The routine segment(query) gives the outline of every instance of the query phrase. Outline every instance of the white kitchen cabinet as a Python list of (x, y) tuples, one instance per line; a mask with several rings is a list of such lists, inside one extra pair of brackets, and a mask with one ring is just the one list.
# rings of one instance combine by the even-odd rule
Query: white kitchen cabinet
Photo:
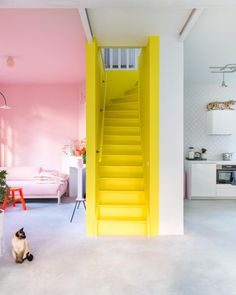
[(235, 133), (236, 113), (234, 110), (213, 110), (207, 112), (207, 131), (209, 135), (229, 135)]
[(227, 184), (217, 184), (217, 186), (216, 193), (217, 191), (216, 197), (222, 199), (235, 199), (236, 197), (236, 187), (235, 185)]
[(214, 163), (191, 163), (188, 165), (187, 178), (187, 194), (189, 199), (194, 198), (215, 197), (216, 195), (216, 164)]

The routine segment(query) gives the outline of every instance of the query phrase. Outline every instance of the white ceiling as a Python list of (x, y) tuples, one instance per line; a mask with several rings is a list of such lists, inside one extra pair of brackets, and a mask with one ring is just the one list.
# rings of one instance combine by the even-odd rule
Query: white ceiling
[(33, 7), (85, 7), (89, 8), (94, 7), (105, 7), (109, 8), (116, 7), (133, 7), (138, 8), (157, 7), (155, 8), (164, 7), (182, 7), (186, 8), (209, 7), (225, 5), (236, 5), (235, 0), (20, 0), (0, 0), (0, 7), (26, 7), (24, 8)]
[[(201, 82), (214, 81), (221, 84), (222, 79), (222, 75), (218, 74), (211, 74), (208, 66), (222, 66), (228, 64), (236, 63), (236, 8), (212, 8), (210, 9), (205, 9), (197, 23), (195, 25), (184, 44), (185, 77), (185, 81), (192, 82)], [(226, 75), (226, 81), (236, 80), (236, 73)]]
[(88, 13), (93, 33), (96, 37), (99, 45), (102, 46), (145, 46), (147, 41), (147, 36), (152, 35), (174, 35), (177, 37), (191, 11), (190, 9), (177, 9), (155, 8), (135, 8), (137, 9), (129, 8), (95, 8), (91, 9), (88, 9)]

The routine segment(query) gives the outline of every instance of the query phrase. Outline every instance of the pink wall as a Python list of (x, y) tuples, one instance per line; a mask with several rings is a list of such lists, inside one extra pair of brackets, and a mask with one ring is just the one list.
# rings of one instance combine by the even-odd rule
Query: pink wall
[(66, 85), (7, 85), (1, 86), (1, 91), (7, 96), (8, 104), (13, 108), (9, 110), (4, 110), (0, 109), (0, 156), (0, 166), (10, 166), (35, 165), (50, 169), (61, 169), (62, 147), (66, 144), (70, 144), (72, 140), (80, 139), (85, 137), (85, 112), (84, 85), (68, 84)]

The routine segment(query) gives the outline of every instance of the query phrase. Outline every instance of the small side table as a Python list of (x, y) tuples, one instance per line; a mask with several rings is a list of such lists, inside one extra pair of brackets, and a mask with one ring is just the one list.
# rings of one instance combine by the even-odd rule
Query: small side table
[(79, 209), (80, 205), (80, 203), (83, 203), (84, 209), (86, 210), (85, 200), (86, 201), (84, 198), (76, 198), (76, 200), (72, 215), (70, 221), (71, 222), (72, 222), (75, 212), (76, 208)]
[[(7, 197), (4, 198), (4, 203), (3, 201), (2, 209), (4, 209), (5, 210), (7, 203), (12, 203), (13, 205), (14, 208), (17, 202), (21, 202), (22, 204), (22, 209), (27, 211), (26, 206), (23, 193), (23, 188), (21, 187), (10, 187), (10, 191), (11, 199), (10, 199)], [(20, 196), (15, 196), (15, 193), (18, 193), (19, 195)]]

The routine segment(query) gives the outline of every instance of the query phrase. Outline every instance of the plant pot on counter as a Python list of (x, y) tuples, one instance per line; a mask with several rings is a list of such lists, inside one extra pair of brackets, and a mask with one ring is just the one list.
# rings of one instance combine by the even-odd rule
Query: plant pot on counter
[(207, 160), (207, 154), (206, 153), (202, 153), (201, 156), (202, 161), (203, 160)]

